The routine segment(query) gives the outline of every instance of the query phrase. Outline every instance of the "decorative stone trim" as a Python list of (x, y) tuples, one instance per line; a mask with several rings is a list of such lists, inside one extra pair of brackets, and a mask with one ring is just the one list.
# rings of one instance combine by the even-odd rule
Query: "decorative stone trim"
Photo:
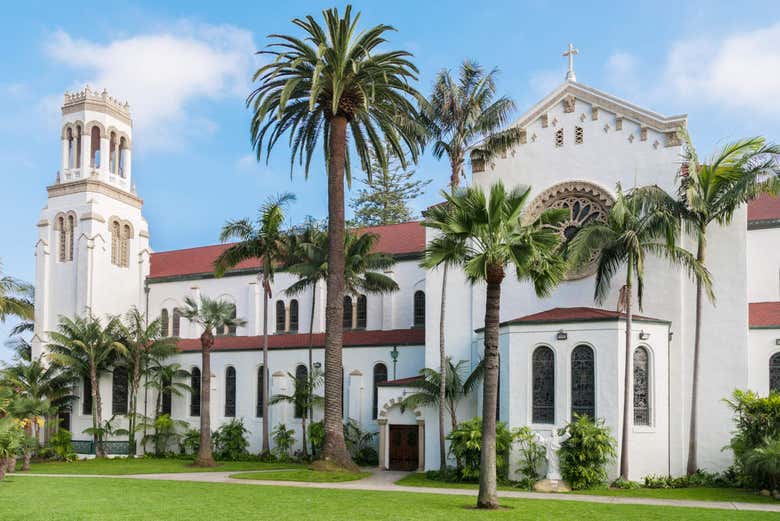
[(284, 371), (278, 370), (272, 374), (272, 377), (284, 377), (288, 375), (284, 372)]
[(622, 131), (623, 127), (623, 120), (624, 118), (620, 115), (616, 115), (615, 124), (615, 130), (618, 131)]
[(668, 132), (664, 134), (665, 138), (664, 146), (669, 147), (682, 146), (682, 140), (678, 132)]
[[(391, 398), (381, 407), (378, 413), (378, 421), (383, 418), (386, 423), (389, 410), (395, 406), (400, 406), (403, 400), (399, 398)], [(423, 415), (422, 411), (418, 408), (414, 408), (413, 411), (417, 419), (423, 419)]]
[(83, 91), (74, 93), (66, 92), (63, 99), (62, 112), (63, 115), (81, 112), (89, 110), (107, 113), (131, 127), (130, 108), (128, 102), (122, 102), (110, 96), (105, 89), (101, 92), (93, 92), (88, 84)]
[(576, 98), (572, 95), (567, 95), (563, 100), (563, 105), (564, 113), (571, 113), (575, 111), (576, 102)]
[(37, 227), (48, 227), (49, 224), (48, 220), (44, 219), (42, 219), (37, 223)]
[(520, 144), (527, 144), (527, 132), (526, 130), (522, 130), (520, 133)]
[(548, 117), (548, 116), (546, 113), (540, 116), (541, 124), (542, 128), (547, 128), (549, 124)]
[(363, 374), (360, 370), (356, 369), (354, 369), (348, 374), (351, 376), (362, 376)]
[(648, 127), (644, 126), (640, 128), (640, 141), (647, 141), (648, 133)]
[(90, 212), (83, 214), (80, 216), (80, 220), (83, 221), (91, 220), (95, 220), (99, 222), (105, 222), (105, 218), (104, 218), (99, 214), (93, 212)]
[(140, 230), (139, 233), (139, 237), (140, 237), (148, 239), (150, 238), (148, 230)]
[(592, 105), (591, 110), (591, 119), (594, 121), (598, 120), (600, 107), (597, 105)]
[(82, 179), (82, 180), (53, 185), (47, 187), (48, 196), (51, 198), (85, 192), (90, 192), (97, 193), (111, 197), (136, 208), (140, 209), (143, 204), (143, 200), (134, 195), (126, 192), (97, 179)]

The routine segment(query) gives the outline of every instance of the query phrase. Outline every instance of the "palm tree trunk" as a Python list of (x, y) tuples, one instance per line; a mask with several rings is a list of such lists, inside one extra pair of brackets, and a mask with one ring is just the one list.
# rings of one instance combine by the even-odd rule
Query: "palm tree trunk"
[(306, 460), (308, 459), (308, 452), (307, 445), (306, 428), (307, 424), (306, 419), (306, 413), (305, 411), (301, 418), (302, 438), (302, 443), (303, 459)]
[[(317, 282), (315, 281), (312, 287), (312, 300), (310, 317), (308, 341), (308, 375), (310, 379), (313, 377), (313, 332), (316, 295), (316, 290)], [(314, 422), (313, 415), (313, 407), (311, 403), (306, 412), (310, 423)], [(311, 455), (314, 456), (314, 448), (312, 445)], [(313, 388), (309, 390), (312, 396), (314, 392)]]
[(213, 343), (213, 333), (209, 330), (205, 330), (201, 336), (202, 355), (201, 380), (200, 440), (199, 450), (193, 466), (208, 467), (212, 467), (216, 465), (213, 457), (211, 445), (210, 416), (210, 382), (211, 378), (210, 359), (210, 350)]
[(477, 508), (484, 509), (495, 509), (499, 507), (497, 494), (496, 439), (496, 427), (497, 423), (496, 414), (498, 398), (499, 354), (498, 348), (501, 283), (504, 277), (503, 266), (489, 266), (487, 276), (487, 288), (485, 314), (484, 345), (484, 357), (485, 371), (483, 383), (482, 440), (480, 460), (479, 490)]
[(447, 468), (444, 425), (445, 421), (446, 381), (447, 376), (446, 373), (445, 328), (446, 292), (448, 266), (446, 263), (443, 268), (441, 300), (440, 309), (439, 334), (440, 378), (438, 419), (439, 435), (439, 446), (440, 470), (442, 473), (446, 472)]
[(130, 404), (130, 408), (128, 418), (128, 455), (133, 458), (136, 454), (135, 430), (137, 418), (137, 399), (140, 382), (140, 352), (137, 346), (134, 353), (133, 368), (133, 373), (131, 389)]
[(92, 389), (92, 401), (93, 425), (94, 431), (93, 438), (93, 442), (96, 458), (104, 457), (105, 455), (102, 442), (102, 436), (98, 434), (98, 429), (102, 424), (102, 404), (96, 367), (93, 364), (90, 368), (90, 378)]
[(345, 442), (342, 423), (343, 415), (342, 407), (343, 375), (342, 352), (343, 334), (342, 327), (345, 259), (344, 242), (345, 235), (344, 198), (344, 175), (347, 139), (347, 118), (338, 114), (332, 117), (329, 141), (328, 182), (328, 238), (329, 236), (326, 313), (325, 354), (325, 393), (324, 417), (325, 437), (323, 451), (323, 459), (337, 466), (356, 471), (357, 467), (352, 461)]
[(263, 418), (262, 425), (262, 455), (270, 455), (269, 426), (270, 421), (269, 414), (268, 402), (270, 394), (268, 362), (268, 311), (269, 295), (267, 283), (264, 280), (263, 289), (263, 297), (264, 301), (263, 306), (263, 362), (263, 398), (261, 406)]
[[(689, 440), (687, 466), (686, 470), (688, 475), (692, 475), (698, 470), (697, 451), (697, 419), (699, 382), (700, 376), (700, 353), (703, 297), (703, 289), (701, 280), (697, 277), (696, 284), (695, 338), (694, 343), (692, 385), (690, 415)], [(703, 266), (705, 257), (705, 243), (706, 241), (705, 230), (701, 230), (699, 236), (697, 248), (697, 261)]]
[(632, 286), (631, 282), (632, 272), (632, 267), (630, 261), (627, 268), (627, 282), (625, 288), (625, 309), (626, 321), (625, 344), (624, 383), (624, 398), (623, 419), (621, 443), (620, 474), (624, 480), (629, 480), (629, 452), (630, 444), (629, 440), (631, 427), (633, 423), (632, 413), (633, 409), (633, 373), (632, 369), (633, 353), (631, 336), (632, 322)]

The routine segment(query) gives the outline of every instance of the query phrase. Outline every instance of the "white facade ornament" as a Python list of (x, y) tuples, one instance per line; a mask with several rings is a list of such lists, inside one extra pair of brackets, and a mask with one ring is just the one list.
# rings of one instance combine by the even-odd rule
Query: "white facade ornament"
[(608, 123), (604, 125), (603, 130), (606, 133), (608, 133), (611, 128), (609, 124)]
[(559, 481), (563, 478), (560, 473), (560, 459), (558, 453), (561, 447), (560, 439), (557, 430), (553, 428), (550, 437), (545, 440), (547, 465), (547, 470), (546, 479), (553, 481)]
[(581, 122), (584, 122), (587, 118), (587, 117), (583, 112), (579, 118)]
[(568, 71), (566, 77), (566, 81), (570, 81), (575, 82), (576, 78), (573, 65), (573, 57), (579, 53), (579, 50), (575, 48), (572, 43), (569, 43), (567, 52), (566, 50), (562, 55), (565, 57), (568, 57)]
[(629, 135), (628, 139), (629, 143), (633, 143), (635, 137), (633, 133)]
[(555, 117), (554, 117), (551, 123), (553, 127), (556, 127), (558, 122), (557, 118)]

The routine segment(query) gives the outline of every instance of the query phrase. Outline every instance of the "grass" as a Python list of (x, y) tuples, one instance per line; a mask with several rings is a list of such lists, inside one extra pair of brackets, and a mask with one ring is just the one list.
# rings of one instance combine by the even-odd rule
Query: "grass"
[(255, 480), (286, 481), (308, 482), (321, 483), (331, 483), (353, 481), (362, 479), (370, 475), (370, 472), (328, 472), (306, 469), (293, 469), (289, 470), (235, 474), (230, 476), (231, 478)]
[(198, 472), (210, 472), (287, 469), (302, 468), (301, 464), (286, 463), (249, 461), (229, 462), (219, 462), (217, 467), (204, 468), (192, 466), (192, 460), (169, 458), (165, 459), (149, 458), (114, 458), (110, 459), (99, 459), (81, 460), (73, 462), (49, 462), (35, 463), (31, 465), (30, 473), (61, 474), (119, 475)]
[(577, 521), (596, 519), (603, 521), (722, 521), (727, 518), (732, 521), (777, 519), (777, 513), (712, 510), (693, 508), (603, 504), (546, 500), (501, 500), (505, 509), (492, 512), (474, 511), (474, 497), (413, 493), (256, 486), (230, 484), (95, 478), (35, 477), (12, 476), (0, 483), (0, 519), (7, 521), (66, 520), (97, 521), (180, 519), (190, 521), (221, 519), (261, 520), (294, 519), (298, 521), (401, 520), (450, 521), (498, 520)]
[[(731, 488), (698, 487), (669, 489), (649, 489), (645, 488), (633, 489), (604, 489), (579, 490), (571, 493), (577, 494), (618, 497), (629, 497), (663, 499), (737, 502), (760, 503), (780, 503), (774, 499), (758, 495), (756, 492), (744, 489)], [(463, 489), (477, 489), (479, 485), (471, 483), (452, 483), (429, 479), (422, 473), (415, 473), (407, 476), (397, 481), (397, 485), (416, 487), (448, 488)], [(499, 490), (521, 490), (510, 486), (499, 486)]]

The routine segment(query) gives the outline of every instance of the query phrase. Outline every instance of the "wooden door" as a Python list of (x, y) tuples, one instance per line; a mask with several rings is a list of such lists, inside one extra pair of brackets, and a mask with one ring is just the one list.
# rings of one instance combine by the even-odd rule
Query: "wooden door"
[(415, 425), (389, 425), (389, 439), (390, 443), (389, 452), (389, 466), (390, 470), (397, 470), (410, 471), (418, 469), (418, 427)]

